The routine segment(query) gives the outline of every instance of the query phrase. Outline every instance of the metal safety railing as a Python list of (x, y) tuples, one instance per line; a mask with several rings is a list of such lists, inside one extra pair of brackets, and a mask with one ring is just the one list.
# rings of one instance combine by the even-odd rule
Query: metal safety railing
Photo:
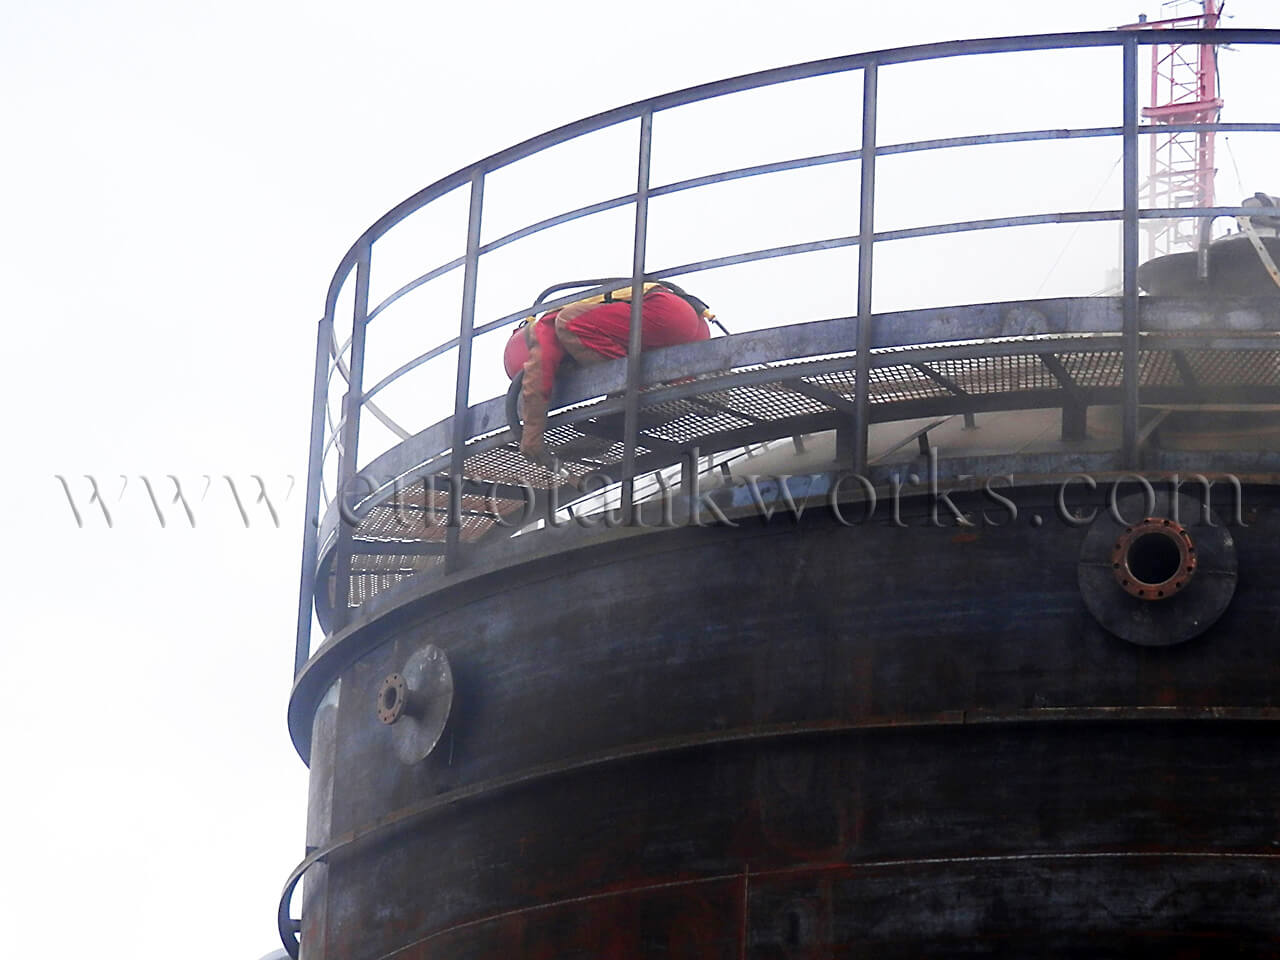
[[(710, 83), (624, 106), (548, 131), (442, 178), (385, 213), (351, 246), (333, 275), (317, 337), (295, 668), (298, 673), (310, 656), (313, 602), (322, 553), (331, 555), (339, 609), (346, 611), (356, 525), (341, 518), (355, 515), (384, 484), (362, 475), (357, 463), (362, 416), (374, 416), (406, 446), (418, 445), (404, 463), (447, 462), (447, 534), (442, 548), (445, 570), (458, 569), (468, 443), (495, 429), (476, 414), (470, 394), (472, 346), (477, 337), (516, 323), (525, 310), (476, 324), (480, 258), (518, 241), (594, 214), (631, 207), (634, 211), (630, 269), (631, 284), (842, 247), (858, 250), (856, 293), (848, 323), (854, 370), (850, 462), (854, 472), (866, 469), (871, 410), (873, 253), (876, 243), (1042, 224), (1117, 222), (1122, 236), (1120, 330), (1123, 369), (1121, 457), (1134, 466), (1139, 445), (1139, 232), (1141, 220), (1248, 215), (1248, 209), (1233, 207), (1145, 209), (1139, 207), (1139, 137), (1178, 130), (1280, 132), (1280, 123), (1139, 124), (1139, 48), (1156, 43), (1280, 44), (1280, 30), (1162, 31), (1158, 38), (1139, 32), (1103, 32), (959, 41), (864, 53), (784, 67)], [(887, 66), (978, 55), (1083, 48), (1118, 48), (1122, 58), (1120, 126), (1036, 129), (883, 144), (877, 142), (879, 70)], [(876, 231), (876, 158), (978, 145), (1106, 137), (1120, 138), (1123, 174), (1121, 208), (1021, 215)], [(852, 149), (735, 168), (665, 184), (651, 184), (654, 116), (673, 108), (797, 80), (841, 73), (859, 73), (862, 80), (861, 141)], [(647, 259), (650, 200), (739, 179), (853, 161), (860, 163), (857, 228), (846, 234), (654, 268)], [(570, 141), (628, 121), (639, 121), (634, 190), (542, 219), (482, 244), (486, 179), (496, 171)], [(464, 253), (409, 280), (377, 304), (369, 300), (374, 243), (411, 215), (461, 188), (469, 193)], [(456, 330), (370, 386), (365, 385), (365, 360), (371, 323), (390, 306), (421, 286), (462, 270), (461, 308)], [(456, 349), (457, 362), (451, 418), (420, 434), (398, 422), (375, 401), (387, 387), (431, 361)], [(622, 437), (620, 506), (624, 517), (632, 515), (644, 382), (640, 357), (640, 303), (632, 302), (630, 346), (621, 393)], [(335, 335), (339, 293), (354, 279), (350, 337), (340, 344)], [(322, 507), (336, 517), (332, 542), (321, 544)], [(336, 455), (336, 482), (331, 501), (323, 477), (326, 465)], [(588, 289), (548, 302), (549, 309), (598, 291)], [(336, 417), (329, 400), (335, 389), (343, 391)]]

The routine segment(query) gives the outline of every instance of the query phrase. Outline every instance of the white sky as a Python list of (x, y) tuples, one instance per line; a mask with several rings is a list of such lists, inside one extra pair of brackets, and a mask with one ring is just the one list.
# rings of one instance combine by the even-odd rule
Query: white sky
[[(302, 854), (306, 772), (290, 746), (283, 720), (290, 676), (315, 325), (331, 271), (352, 240), (388, 207), (451, 170), (562, 122), (693, 83), (820, 57), (935, 40), (1114, 27), (1158, 6), (1108, 2), (721, 3), (653, 2), (631, 7), (593, 3), (450, 5), (427, 3), (99, 2), (11, 3), (1, 41), (0, 260), (8, 319), (4, 488), (10, 545), (2, 561), (10, 639), (0, 678), (5, 766), (6, 868), (0, 872), (0, 941), (7, 956), (253, 959), (277, 946), (273, 915), (280, 884)], [(1222, 54), (1228, 120), (1267, 120), (1261, 83)], [(1251, 151), (1236, 137), (1244, 190), (1280, 191), (1277, 150)], [(141, 478), (147, 476), (164, 504), (178, 475), (199, 517), (193, 531), (172, 506), (161, 530)], [(1234, 0), (1232, 26), (1277, 26), (1272, 0)], [(1081, 207), (1106, 183), (1107, 160), (1080, 177)], [(87, 473), (98, 478), (116, 526), (87, 504)], [(635, 66), (619, 44), (639, 26), (648, 62)], [(255, 498), (260, 475), (282, 517), (279, 529)], [(77, 528), (57, 474), (77, 492), (86, 527)], [(955, 199), (954, 182), (927, 181), (934, 199)], [(252, 523), (245, 529), (225, 477), (232, 476)], [(1062, 82), (1093, 90), (1093, 76), (1066, 76)], [(1237, 199), (1234, 174), (1225, 183), (1223, 202)]]

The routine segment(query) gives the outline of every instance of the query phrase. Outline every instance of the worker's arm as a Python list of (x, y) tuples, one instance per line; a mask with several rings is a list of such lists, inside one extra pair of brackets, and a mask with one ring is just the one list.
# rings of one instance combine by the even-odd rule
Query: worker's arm
[(564, 349), (557, 338), (555, 326), (555, 314), (547, 314), (526, 329), (530, 342), (529, 356), (525, 363), (522, 391), (523, 421), (523, 432), (520, 445), (521, 452), (531, 460), (540, 461), (545, 457), (544, 435), (550, 398), (554, 388), (556, 372), (564, 356)]

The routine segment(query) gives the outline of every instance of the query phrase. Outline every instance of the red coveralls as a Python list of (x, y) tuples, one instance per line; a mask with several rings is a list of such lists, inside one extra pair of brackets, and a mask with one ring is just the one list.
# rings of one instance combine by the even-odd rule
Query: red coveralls
[[(623, 300), (598, 304), (576, 303), (545, 314), (526, 329), (530, 350), (525, 364), (522, 394), (524, 426), (520, 449), (530, 459), (539, 460), (545, 455), (544, 438), (547, 411), (558, 368), (566, 352), (581, 364), (588, 365), (626, 356), (629, 340), (631, 304)], [(654, 288), (644, 294), (641, 307), (642, 350), (709, 339), (708, 324), (687, 301), (666, 289)]]

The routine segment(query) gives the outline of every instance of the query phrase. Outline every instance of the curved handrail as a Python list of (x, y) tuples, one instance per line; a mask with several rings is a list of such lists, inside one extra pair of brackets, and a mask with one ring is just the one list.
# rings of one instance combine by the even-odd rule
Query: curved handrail
[[(1218, 29), (1072, 33), (951, 41), (854, 54), (764, 70), (686, 88), (608, 110), (541, 133), (444, 176), (388, 210), (364, 231), (342, 258), (326, 293), (325, 320), (332, 331), (337, 298), (357, 267), (355, 320), (350, 338), (338, 349), (333, 341), (326, 386), (337, 372), (349, 385), (347, 402), (336, 419), (326, 401), (322, 415), (330, 433), (315, 446), (323, 460), (336, 448), (339, 458), (338, 497), (330, 510), (344, 509), (343, 484), (357, 475), (356, 449), (361, 409), (366, 408), (404, 443), (428, 433), (441, 439), (432, 457), (451, 457), (450, 475), (459, 481), (468, 441), (478, 434), (467, 410), (471, 343), (476, 337), (508, 325), (528, 314), (524, 309), (475, 325), (476, 264), (479, 257), (541, 232), (598, 213), (633, 205), (637, 222), (635, 271), (631, 280), (662, 279), (823, 250), (853, 247), (868, 251), (878, 242), (1052, 223), (1121, 222), (1125, 239), (1125, 305), (1126, 369), (1136, 362), (1136, 225), (1142, 220), (1240, 215), (1244, 208), (1140, 209), (1137, 202), (1136, 145), (1140, 134), (1208, 131), (1280, 132), (1278, 123), (1139, 124), (1136, 97), (1137, 49), (1167, 43), (1280, 44), (1278, 30)], [(880, 66), (972, 55), (1111, 47), (1123, 51), (1125, 116), (1120, 126), (1033, 129), (882, 144), (875, 141), (876, 77)], [(1056, 212), (949, 222), (881, 231), (873, 230), (875, 157), (991, 144), (1103, 137), (1121, 137), (1125, 162), (1123, 208)], [(814, 77), (853, 71), (863, 73), (863, 136), (858, 148), (739, 167), (663, 184), (648, 184), (648, 154), (653, 115), (662, 111), (718, 97)], [(642, 259), (648, 200), (738, 179), (853, 161), (861, 161), (862, 198), (858, 232), (646, 269)], [(617, 195), (539, 219), (485, 243), (479, 241), (485, 175), (582, 136), (636, 119), (641, 121), (641, 175), (634, 192)], [(467, 253), (441, 263), (397, 288), (374, 306), (368, 303), (368, 270), (375, 242), (403, 220), (443, 196), (470, 184), (472, 191)], [(406, 361), (370, 387), (363, 388), (364, 335), (371, 322), (412, 291), (461, 267), (464, 271), (462, 330)], [(453, 417), (416, 435), (371, 401), (376, 395), (412, 371), (455, 348), (460, 356)], [(633, 463), (640, 382), (639, 363), (628, 364), (625, 397), (627, 463)], [(870, 321), (870, 255), (859, 256), (857, 329)], [(316, 491), (323, 485), (319, 475), (308, 479), (308, 519), (318, 523)], [(865, 388), (854, 401), (864, 437), (868, 408)], [(1136, 380), (1127, 374), (1126, 411), (1137, 411)], [(304, 589), (313, 590), (316, 555), (305, 560)], [(1126, 449), (1136, 431), (1136, 414), (1126, 415)], [(546, 305), (552, 307), (588, 294), (580, 292)]]
[(1176, 43), (1280, 43), (1280, 30), (1222, 28), (1210, 30), (1161, 30), (1158, 37), (1135, 32), (1092, 31), (937, 42), (834, 57), (759, 71), (697, 85), (607, 110), (541, 133), (448, 174), (402, 201), (371, 224), (343, 256), (326, 300), (326, 311), (331, 311), (345, 277), (356, 262), (361, 245), (371, 244), (397, 223), (431, 201), (471, 182), (476, 173), (491, 173), (518, 160), (581, 136), (640, 116), (751, 89), (863, 68), (869, 65), (882, 66), (965, 55), (1113, 46)]
[[(971, 146), (1062, 139), (1086, 139), (1121, 135), (1122, 127), (1090, 127), (1086, 128), (1049, 128), (906, 142), (877, 146), (876, 154), (884, 156)], [(693, 189), (744, 178), (857, 160), (861, 158), (861, 150), (849, 150), (743, 167), (687, 179), (656, 187), (649, 191), (649, 197), (666, 196)], [(634, 201), (634, 194), (626, 194), (550, 216), (504, 235), (480, 247), (480, 254), (492, 252), (509, 244), (552, 228), (598, 213), (622, 207)], [(1139, 133), (1208, 132), (1280, 132), (1280, 123), (1220, 123), (1216, 124), (1172, 124), (1139, 126)], [(382, 300), (367, 316), (370, 322), (409, 292), (464, 265), (466, 257), (456, 257), (411, 280)], [(477, 329), (476, 333), (497, 328), (518, 318), (518, 314), (510, 314)], [(379, 387), (366, 392), (366, 399), (396, 377), (392, 375), (380, 382)], [(456, 338), (441, 346), (446, 350), (457, 344)], [(407, 372), (414, 367), (407, 366), (396, 373)]]
[[(1117, 221), (1123, 219), (1123, 209), (1036, 214), (936, 224), (875, 233), (874, 242), (918, 238), (971, 231), (1036, 225)], [(877, 147), (878, 155), (892, 155), (968, 146), (1060, 139), (1080, 139), (1120, 135), (1120, 127), (1094, 127), (1090, 128), (1051, 128), (905, 142)], [(773, 247), (682, 264), (649, 272), (648, 277), (661, 279), (725, 267), (858, 244), (856, 235)], [(652, 189), (649, 196), (659, 196), (744, 177), (859, 159), (860, 149), (751, 166), (682, 181)], [(372, 397), (411, 371), (458, 346), (460, 340), (454, 336), (401, 365), (363, 393), (363, 406), (402, 440), (412, 435), (372, 402)], [(546, 218), (481, 246), (480, 253), (486, 253), (554, 226), (634, 202), (634, 195), (625, 195)], [(1280, 123), (1145, 125), (1138, 132), (1202, 132), (1210, 129), (1237, 132), (1280, 132)], [(402, 286), (368, 312), (368, 323), (406, 294), (464, 264), (466, 258), (458, 257), (433, 269)], [(1232, 207), (1139, 210), (1141, 219), (1235, 216), (1247, 214), (1244, 208)], [(496, 330), (528, 315), (522, 308), (474, 328), (473, 337)], [(335, 364), (342, 376), (349, 381), (349, 374), (340, 354), (351, 344), (349, 337), (335, 357)], [(570, 299), (562, 298), (547, 307), (562, 305)], [(339, 427), (330, 420), (330, 430), (336, 433)], [(595, 289), (576, 296), (595, 295)]]

